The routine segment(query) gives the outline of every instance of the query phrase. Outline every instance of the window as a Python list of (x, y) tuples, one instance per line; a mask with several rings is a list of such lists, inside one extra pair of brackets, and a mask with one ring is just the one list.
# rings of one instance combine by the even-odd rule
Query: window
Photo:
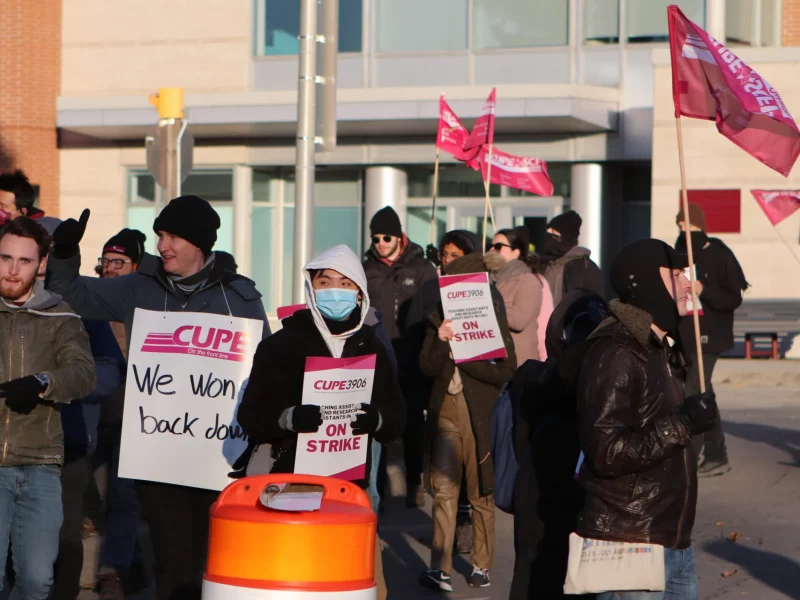
[(473, 41), (475, 49), (508, 48), (540, 46), (558, 46), (567, 44), (569, 27), (568, 10), (568, 0), (474, 0), (473, 29)]
[[(440, 165), (438, 196), (442, 198), (453, 197), (485, 197), (485, 189), (481, 173), (459, 165)], [(433, 179), (433, 168), (410, 167), (406, 169), (408, 176), (408, 197), (432, 197)], [(500, 186), (492, 184), (489, 191), (491, 196), (500, 196)]]
[[(209, 170), (207, 171), (193, 171), (182, 185), (181, 193), (196, 195), (209, 201), (220, 216), (221, 226), (217, 233), (217, 242), (213, 248), (233, 253), (233, 175), (231, 170)], [(150, 173), (132, 170), (129, 174), (129, 188), (127, 214), (127, 226), (142, 231), (147, 237), (145, 247), (148, 252), (156, 253), (156, 237), (152, 229), (156, 215), (155, 203), (157, 187)]]
[[(299, 48), (300, 0), (258, 0), (265, 19), (260, 26), (265, 27), (263, 49), (259, 49), (259, 54), (269, 56), (298, 54)], [(338, 52), (361, 52), (362, 46), (362, 33), (363, 11), (362, 0), (339, 0), (339, 11)]]
[[(407, 221), (406, 232), (409, 239), (413, 242), (425, 248), (430, 242), (430, 236), (431, 208), (413, 207), (407, 207)], [(436, 212), (435, 233), (434, 244), (438, 246), (441, 237), (445, 234), (447, 227), (447, 207), (437, 207)]]
[[(705, 232), (710, 233), (741, 233), (741, 190), (687, 190), (689, 204), (698, 204), (705, 212), (706, 224)], [(680, 191), (678, 209), (681, 210)]]
[(468, 0), (376, 0), (376, 25), (377, 51), (386, 53), (428, 51), (463, 50), (467, 48), (468, 33), (467, 32)]
[(628, 42), (664, 42), (668, 40), (667, 6), (671, 4), (677, 4), (689, 19), (701, 27), (705, 28), (705, 0), (627, 0), (626, 5), (626, 22)]
[(619, 0), (594, 0), (584, 3), (583, 27), (584, 31), (584, 40), (589, 43), (615, 44), (619, 42)]

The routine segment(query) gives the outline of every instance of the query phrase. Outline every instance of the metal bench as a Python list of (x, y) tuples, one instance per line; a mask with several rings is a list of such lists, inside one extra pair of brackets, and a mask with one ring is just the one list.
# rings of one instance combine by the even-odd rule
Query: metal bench
[[(749, 332), (745, 334), (745, 359), (749, 360), (754, 357), (765, 356), (775, 360), (780, 358), (779, 353), (778, 332)], [(771, 342), (771, 346), (769, 350), (758, 350), (754, 349), (754, 341), (759, 338), (770, 338)]]

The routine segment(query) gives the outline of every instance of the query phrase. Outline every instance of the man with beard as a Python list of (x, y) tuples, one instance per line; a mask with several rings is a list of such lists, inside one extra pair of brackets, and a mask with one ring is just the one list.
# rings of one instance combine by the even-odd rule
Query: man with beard
[(46, 265), (51, 238), (44, 228), (31, 219), (20, 217), (6, 223), (0, 231), (0, 327), (5, 343), (0, 351), (0, 417), (6, 424), (2, 432), (2, 457), (0, 461), (0, 564), (5, 564), (10, 540), (14, 558), (13, 562), (15, 583), (12, 598), (44, 600), (49, 596), (53, 582), (53, 566), (59, 550), (59, 534), (62, 523), (62, 501), (61, 468), (64, 458), (63, 433), (57, 405), (87, 396), (95, 387), (95, 367), (88, 337), (81, 320), (59, 296), (46, 290), (36, 276)]
[(578, 246), (582, 218), (576, 212), (571, 210), (554, 217), (548, 224), (542, 248), (539, 254), (546, 279), (550, 286), (553, 297), (554, 307), (558, 306), (564, 296), (573, 290), (580, 289), (591, 291), (603, 297), (604, 293), (603, 275), (598, 266), (590, 258), (591, 250)]
[[(436, 278), (436, 272), (431, 263), (427, 261), (421, 247), (409, 241), (402, 229), (399, 217), (391, 207), (384, 207), (373, 216), (370, 226), (372, 244), (365, 257), (363, 267), (367, 277), (368, 292), (372, 306), (378, 311), (391, 339), (398, 361), (402, 391), (407, 403), (407, 426), (403, 438), (407, 491), (407, 507), (419, 507), (424, 503), (424, 494), (421, 487), (423, 452), (423, 433), (425, 397), (419, 389), (418, 344), (411, 344), (404, 332), (411, 302), (425, 282)], [(374, 456), (378, 448), (372, 448)]]
[[(696, 275), (696, 291), (700, 305), (699, 321), (706, 390), (713, 390), (711, 381), (714, 368), (720, 355), (734, 346), (733, 326), (734, 322), (734, 311), (742, 305), (742, 294), (749, 286), (741, 267), (732, 251), (719, 239), (708, 237), (705, 232), (706, 225), (704, 212), (700, 206), (691, 204), (689, 208), (689, 238), (692, 244)], [(729, 463), (721, 421), (719, 417), (713, 430), (694, 438), (693, 443), (699, 462), (698, 477), (711, 477), (723, 475), (732, 469)], [(686, 382), (686, 394), (691, 395), (699, 393), (699, 376), (696, 343), (692, 316), (685, 316), (680, 323), (680, 338), (688, 368)], [(687, 222), (682, 208), (675, 219), (680, 231), (675, 246), (680, 253), (687, 254)]]
[(580, 446), (585, 456), (579, 472), (579, 481), (586, 494), (575, 532), (585, 539), (660, 545), (664, 548), (665, 591), (648, 593), (620, 591), (611, 582), (597, 600), (634, 600), (674, 598), (697, 598), (697, 580), (691, 542), (697, 499), (697, 476), (691, 437), (713, 429), (718, 413), (713, 392), (684, 397), (680, 356), (672, 342), (681, 316), (686, 316), (690, 285), (684, 274), (687, 259), (660, 240), (648, 239), (634, 242), (620, 252), (611, 267), (612, 286), (620, 298), (609, 303), (610, 316), (589, 337), (577, 380), (577, 409)]

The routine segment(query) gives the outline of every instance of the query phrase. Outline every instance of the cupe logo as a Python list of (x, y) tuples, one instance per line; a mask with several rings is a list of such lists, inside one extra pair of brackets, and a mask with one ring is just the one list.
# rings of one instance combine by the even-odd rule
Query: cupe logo
[(190, 325), (183, 325), (171, 333), (147, 333), (141, 352), (187, 354), (234, 361), (244, 361), (248, 339), (248, 332), (236, 332), (219, 328)]

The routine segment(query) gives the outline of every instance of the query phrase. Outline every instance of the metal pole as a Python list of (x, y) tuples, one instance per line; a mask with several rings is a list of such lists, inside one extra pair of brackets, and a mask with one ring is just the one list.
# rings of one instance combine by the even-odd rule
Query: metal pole
[(315, 170), (315, 97), (317, 4), (316, 0), (301, 0), (300, 21), (299, 52), (298, 111), (296, 148), (294, 249), (293, 264), (293, 303), (302, 303), (305, 299), (305, 285), (303, 269), (311, 258), (313, 250), (313, 217)]
[(165, 169), (165, 194), (167, 203), (180, 195), (179, 154), (178, 148), (181, 129), (181, 119), (168, 119), (163, 126), (166, 133), (166, 141), (164, 153)]

